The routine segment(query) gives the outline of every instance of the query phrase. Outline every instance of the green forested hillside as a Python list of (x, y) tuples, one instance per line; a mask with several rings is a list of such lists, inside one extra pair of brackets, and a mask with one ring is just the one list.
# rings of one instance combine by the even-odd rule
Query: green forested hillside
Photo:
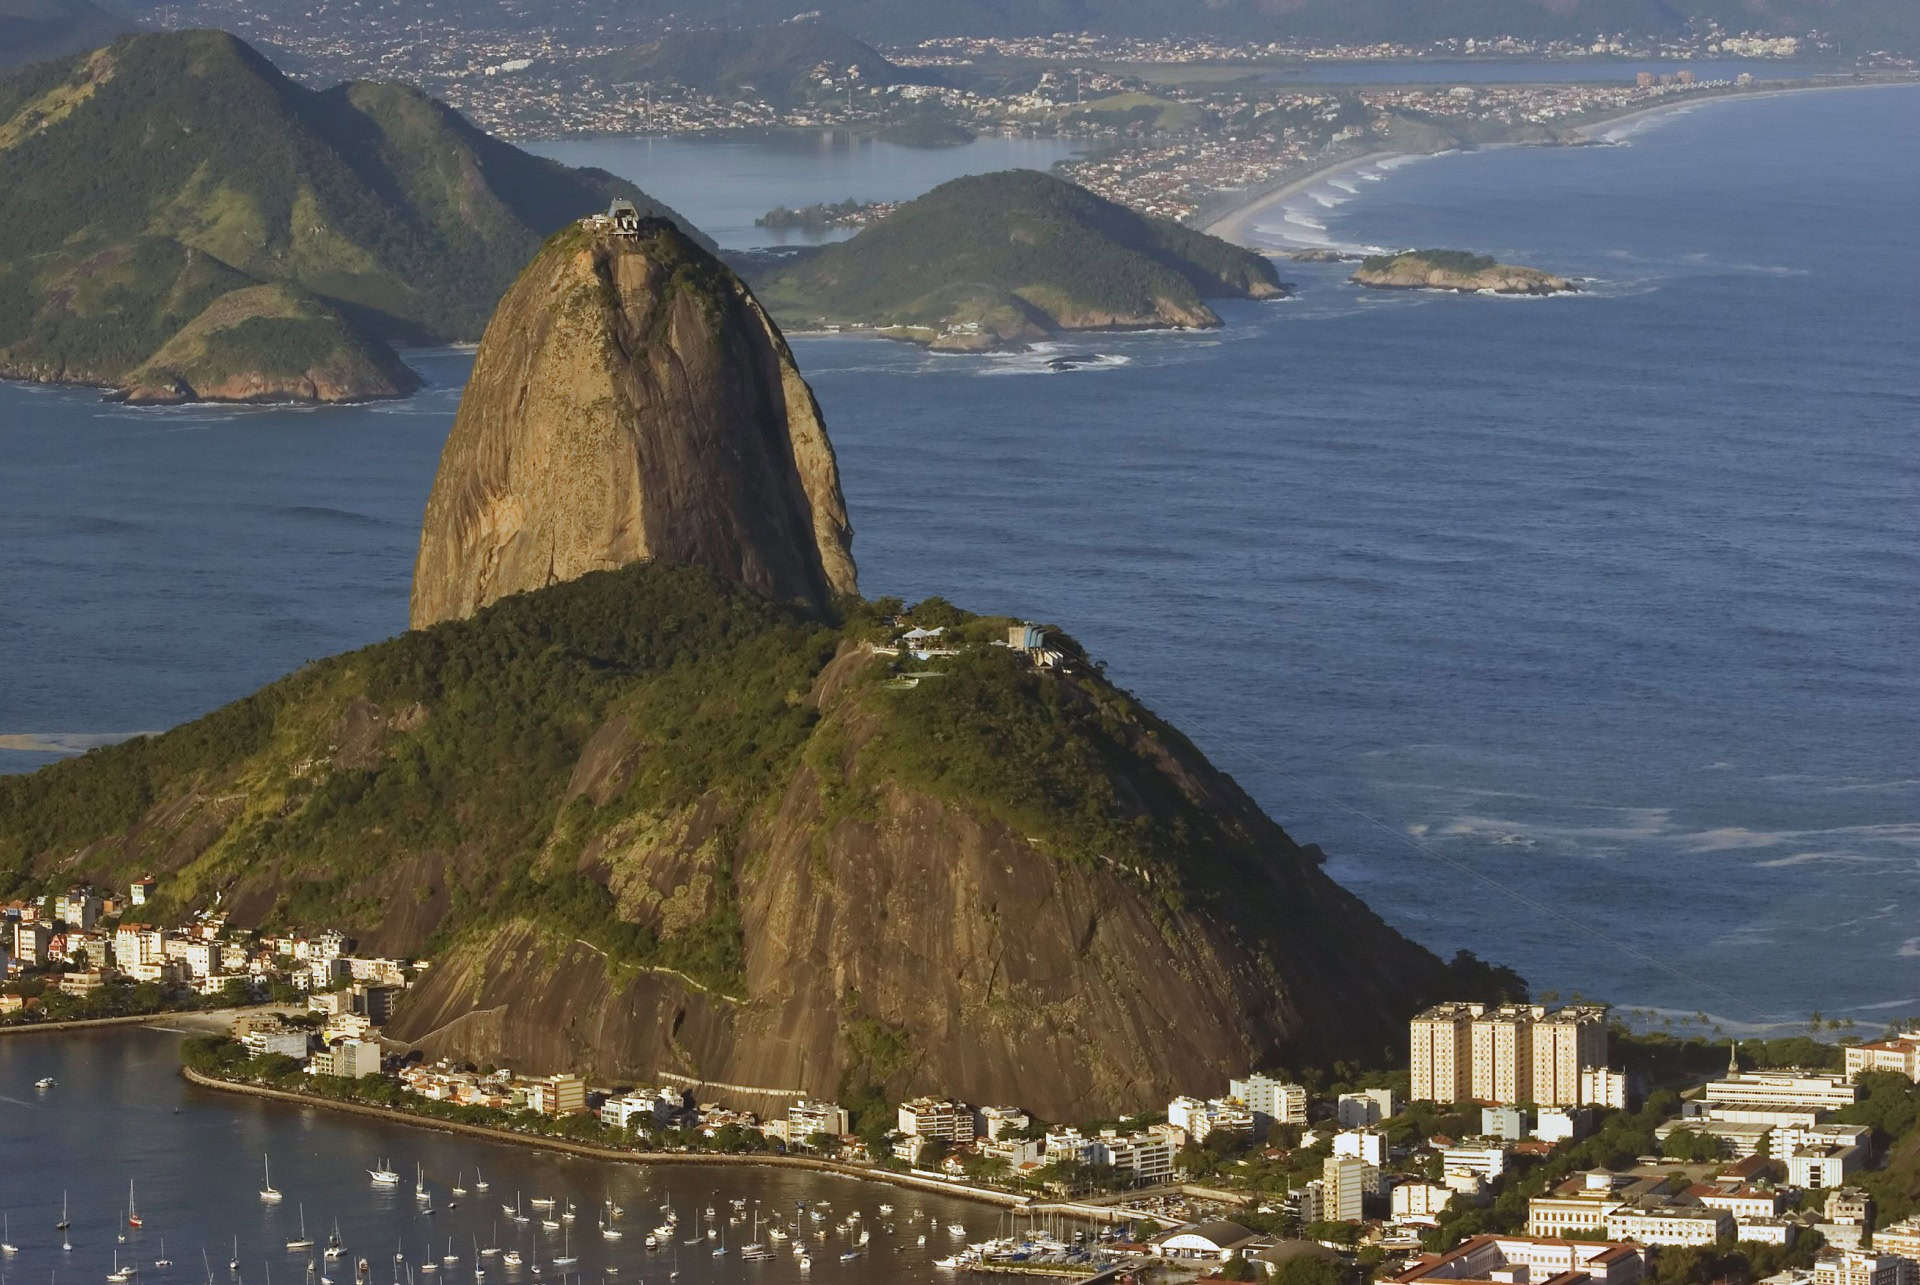
[(586, 64), (595, 75), (617, 82), (683, 86), (722, 96), (752, 92), (779, 106), (830, 93), (814, 80), (818, 71), (842, 86), (850, 78), (863, 85), (888, 85), (901, 78), (901, 70), (868, 45), (827, 24), (813, 21), (793, 21), (758, 27), (670, 32), (655, 42), (603, 55)]
[(539, 159), (485, 136), (444, 105), (398, 85), (354, 83), (317, 93), (290, 82), (256, 51), (224, 32), (137, 35), (84, 55), (28, 68), (0, 84), (0, 373), (108, 384), (118, 382), (225, 291), (264, 282), (293, 283), (335, 309), (373, 340), (477, 339), (499, 294), (548, 233), (619, 194), (670, 215), (620, 179)]
[(779, 320), (793, 326), (825, 323), (906, 327), (931, 332), (941, 347), (985, 347), (1034, 339), (1056, 330), (1219, 325), (1206, 298), (1273, 297), (1284, 289), (1266, 258), (1169, 221), (1149, 218), (1045, 173), (1017, 170), (954, 180), (907, 204), (854, 238), (772, 269), (755, 287)]
[[(966, 650), (946, 662), (874, 655), (900, 605), (842, 601), (839, 619), (769, 602), (699, 569), (656, 561), (505, 598), (473, 615), (317, 663), (196, 722), (0, 781), (0, 896), (155, 872), (157, 922), (218, 897), (239, 925), (337, 925), (372, 953), (434, 956), (430, 983), (411, 994), (391, 1033), (445, 1054), (631, 1075), (666, 1067), (734, 1083), (963, 1091), (993, 1101), (1016, 1092), (1052, 1111), (1138, 1109), (1213, 1065), (1312, 1055), (1379, 1055), (1445, 979), (1439, 962), (1376, 919), (1180, 735), (1086, 665), (1063, 637), (1073, 672), (1044, 672), (1004, 645), (1007, 624), (929, 602), (914, 619), (945, 624)], [(1149, 1038), (1178, 1020), (1181, 1040)]]

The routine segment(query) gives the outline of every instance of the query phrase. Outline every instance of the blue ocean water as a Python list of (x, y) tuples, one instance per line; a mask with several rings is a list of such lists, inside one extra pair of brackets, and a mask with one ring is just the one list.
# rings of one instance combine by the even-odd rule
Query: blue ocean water
[[(838, 446), (866, 592), (927, 595), (1062, 623), (1110, 663), (1112, 674), (1186, 731), (1387, 919), (1441, 951), (1465, 947), (1518, 966), (1537, 986), (1750, 1024), (1840, 1013), (1870, 1026), (1920, 1008), (1920, 341), (1920, 252), (1910, 222), (1920, 195), (1920, 89), (1797, 94), (1714, 104), (1640, 128), (1616, 147), (1496, 150), (1340, 175), (1265, 219), (1273, 236), (1304, 232), (1341, 245), (1455, 245), (1591, 279), (1580, 297), (1524, 300), (1360, 292), (1337, 265), (1287, 264), (1298, 299), (1225, 307), (1217, 334), (1098, 336), (1065, 347), (1104, 359), (1072, 374), (1050, 374), (1045, 354), (940, 358), (866, 339), (796, 340)], [(0, 734), (164, 727), (310, 658), (402, 628), (415, 531), (463, 359), (448, 353), (426, 362), (437, 387), (412, 405), (325, 411), (121, 411), (80, 392), (1, 388)]]

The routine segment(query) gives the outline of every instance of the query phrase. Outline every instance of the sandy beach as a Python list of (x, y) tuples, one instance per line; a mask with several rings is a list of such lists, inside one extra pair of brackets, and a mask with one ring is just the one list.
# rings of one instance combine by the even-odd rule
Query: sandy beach
[[(1448, 151), (1420, 152), (1390, 149), (1338, 158), (1287, 179), (1278, 186), (1250, 195), (1244, 203), (1207, 223), (1201, 230), (1251, 250), (1276, 253), (1276, 247), (1251, 244), (1251, 233), (1260, 221), (1312, 186), (1348, 172), (1399, 157), (1448, 155)], [(1860, 89), (1882, 89), (1913, 85), (1912, 81), (1900, 80), (1858, 84), (1818, 84), (1730, 90), (1696, 95), (1600, 117), (1571, 128), (1566, 142), (1493, 144), (1487, 146), (1565, 146), (1600, 145), (1604, 135), (1620, 128), (1684, 113), (1709, 104), (1735, 99), (1763, 99), (1791, 94)]]
[(1261, 218), (1284, 204), (1288, 200), (1323, 180), (1385, 160), (1413, 154), (1404, 151), (1382, 150), (1338, 159), (1283, 181), (1281, 185), (1249, 198), (1248, 202), (1207, 224), (1202, 231), (1246, 248), (1261, 249), (1250, 244), (1250, 234)]

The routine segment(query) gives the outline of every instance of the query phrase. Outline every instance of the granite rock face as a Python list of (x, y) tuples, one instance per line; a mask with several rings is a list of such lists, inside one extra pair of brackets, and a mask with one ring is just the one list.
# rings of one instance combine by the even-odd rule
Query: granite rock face
[(835, 458), (816, 403), (778, 330), (739, 278), (665, 220), (649, 220), (635, 237), (575, 226), (554, 237), (507, 292), (488, 325), (428, 502), (412, 590), (411, 623), (416, 628), (467, 615), (501, 597), (640, 561), (659, 559), (701, 565), (767, 596), (819, 604), (858, 590)]

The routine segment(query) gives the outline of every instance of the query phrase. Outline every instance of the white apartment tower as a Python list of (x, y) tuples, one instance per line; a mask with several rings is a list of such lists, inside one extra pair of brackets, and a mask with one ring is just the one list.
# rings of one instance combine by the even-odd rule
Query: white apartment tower
[(1545, 1008), (1523, 1005), (1503, 1005), (1476, 1016), (1471, 1026), (1471, 1096), (1475, 1101), (1512, 1104), (1532, 1102), (1533, 1030), (1536, 1021), (1545, 1015)]
[(1411, 1021), (1411, 1099), (1444, 1104), (1471, 1099), (1471, 1035), (1474, 1019), (1486, 1010), (1484, 1004), (1442, 1003), (1417, 1014)]
[(1532, 1042), (1531, 1102), (1541, 1107), (1578, 1106), (1587, 1101), (1583, 1089), (1583, 1075), (1592, 1069), (1606, 1067), (1608, 1048), (1605, 1007), (1598, 1005), (1569, 1005), (1545, 1016), (1533, 1024)]

